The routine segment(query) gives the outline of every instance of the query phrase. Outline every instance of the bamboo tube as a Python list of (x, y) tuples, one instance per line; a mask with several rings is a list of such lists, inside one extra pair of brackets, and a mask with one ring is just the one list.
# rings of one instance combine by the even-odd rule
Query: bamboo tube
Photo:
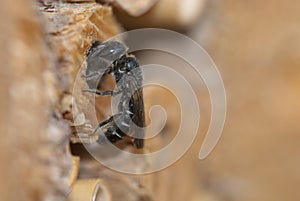
[(103, 180), (99, 179), (81, 179), (83, 180), (78, 180), (74, 183), (72, 191), (69, 195), (67, 201), (111, 201), (111, 194), (107, 186), (107, 185)]

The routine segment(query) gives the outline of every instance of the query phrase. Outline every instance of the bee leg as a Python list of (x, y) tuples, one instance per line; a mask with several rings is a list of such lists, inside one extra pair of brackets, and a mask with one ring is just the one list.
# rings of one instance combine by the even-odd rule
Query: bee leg
[(121, 90), (117, 91), (106, 91), (100, 92), (102, 91), (87, 89), (81, 90), (84, 92), (93, 93), (100, 96), (109, 96), (107, 95), (111, 96), (120, 94), (122, 92)]
[(123, 114), (120, 113), (115, 115), (114, 115), (109, 118), (110, 119), (105, 120), (98, 124), (98, 125), (93, 132), (93, 134), (95, 134), (99, 128), (103, 127), (104, 126), (109, 123), (113, 122), (115, 120), (113, 119)]

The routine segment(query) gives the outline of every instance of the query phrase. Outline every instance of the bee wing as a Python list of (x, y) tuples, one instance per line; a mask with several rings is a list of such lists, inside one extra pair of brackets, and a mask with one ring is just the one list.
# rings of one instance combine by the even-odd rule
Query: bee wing
[[(127, 82), (129, 86), (130, 89), (134, 91), (131, 92), (134, 92), (131, 97), (130, 102), (130, 110), (132, 111), (133, 115), (132, 121), (139, 127), (144, 128), (145, 126), (145, 116), (144, 107), (143, 94), (143, 90), (138, 83), (138, 80), (137, 80), (133, 78)], [(143, 148), (144, 142), (144, 132), (141, 128), (138, 133), (136, 133), (138, 137), (134, 139), (134, 142), (137, 148)]]

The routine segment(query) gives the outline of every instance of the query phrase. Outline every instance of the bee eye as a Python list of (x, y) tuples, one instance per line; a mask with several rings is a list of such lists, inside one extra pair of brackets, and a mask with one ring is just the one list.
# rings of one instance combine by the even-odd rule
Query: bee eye
[(133, 60), (132, 60), (128, 62), (127, 65), (127, 69), (130, 70), (136, 67), (137, 65), (137, 63)]

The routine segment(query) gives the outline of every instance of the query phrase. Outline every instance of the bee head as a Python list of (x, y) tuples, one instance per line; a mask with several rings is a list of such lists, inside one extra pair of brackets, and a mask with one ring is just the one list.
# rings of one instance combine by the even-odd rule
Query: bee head
[(135, 58), (131, 58), (129, 57), (127, 61), (125, 66), (124, 66), (126, 71), (128, 72), (132, 70), (137, 67), (138, 67), (138, 64)]

